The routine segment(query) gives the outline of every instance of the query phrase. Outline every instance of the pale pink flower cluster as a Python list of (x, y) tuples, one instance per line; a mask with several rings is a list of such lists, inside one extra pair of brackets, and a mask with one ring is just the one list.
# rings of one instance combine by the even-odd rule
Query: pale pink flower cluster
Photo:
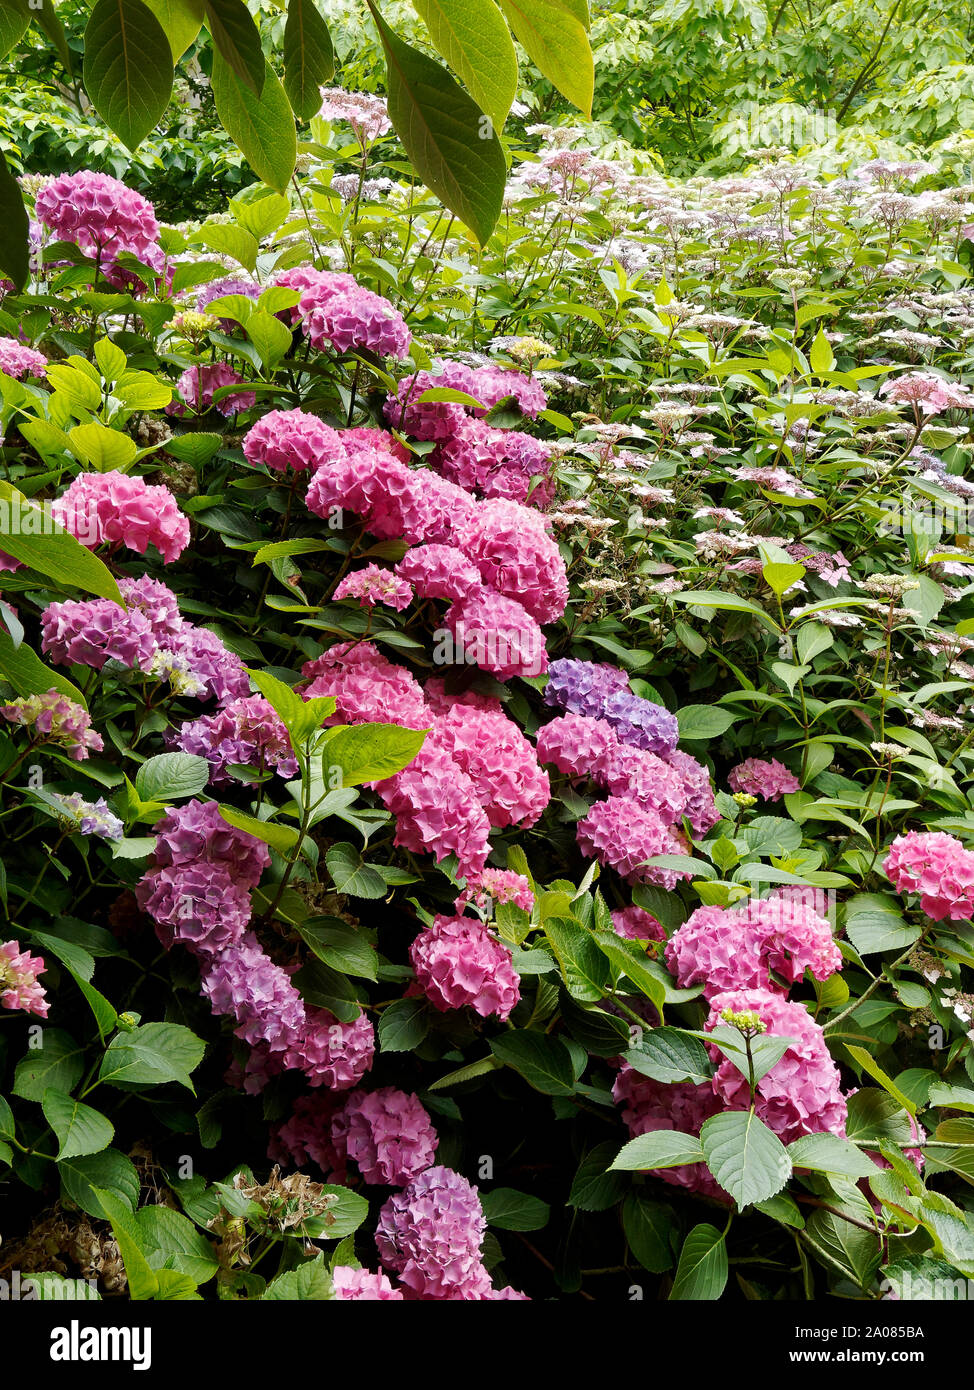
[(385, 102), (374, 94), (349, 91), (341, 88), (320, 88), (322, 103), (318, 118), (330, 122), (345, 122), (351, 126), (358, 140), (364, 147), (389, 131), (391, 126)]
[(44, 958), (32, 956), (29, 951), (23, 951), (15, 939), (0, 944), (0, 1006), (11, 1011), (19, 1010), (31, 1013), (43, 1018), (47, 1018), (49, 1006), (44, 988), (37, 979), (46, 969)]
[(465, 888), (455, 901), (454, 906), (456, 912), (461, 915), (467, 905), (472, 904), (483, 914), (490, 915), (496, 905), (512, 904), (526, 912), (531, 912), (535, 901), (533, 890), (527, 877), (511, 870), (502, 870), (487, 867), (479, 874), (472, 874), (467, 878)]
[(121, 545), (143, 554), (153, 544), (167, 564), (176, 559), (189, 543), (191, 527), (166, 486), (146, 484), (141, 477), (116, 470), (80, 473), (51, 507), (52, 517), (90, 550), (104, 543), (111, 548)]
[(437, 915), (431, 926), (424, 928), (413, 940), (409, 952), (418, 987), (437, 1010), (445, 1011), (469, 1006), (482, 1017), (494, 1016), (505, 1021), (519, 1000), (519, 978), (513, 966), (510, 951), (484, 923), (468, 916), (450, 917)]
[(87, 170), (50, 179), (38, 192), (35, 202), (35, 217), (59, 240), (74, 243), (86, 255), (97, 261), (102, 273), (111, 278), (113, 272), (124, 275), (117, 263), (120, 255), (127, 253), (160, 271), (163, 258), (159, 240), (160, 229), (152, 206), (144, 197), (109, 175)]
[(974, 917), (974, 853), (966, 849), (956, 837), (943, 832), (923, 832), (911, 831), (893, 840), (883, 865), (884, 870), (898, 892), (919, 894), (921, 910), (932, 920), (967, 920)]
[(679, 880), (690, 876), (688, 872), (646, 864), (649, 859), (666, 855), (686, 855), (688, 847), (682, 833), (666, 823), (653, 807), (641, 804), (631, 796), (610, 796), (606, 800), (595, 803), (584, 818), (577, 823), (576, 834), (580, 849), (586, 857), (596, 859), (605, 867), (611, 867), (630, 883), (656, 884), (672, 891)]
[(741, 793), (770, 801), (779, 801), (783, 795), (798, 791), (800, 787), (799, 779), (779, 761), (773, 758), (765, 760), (751, 757), (736, 766), (728, 773), (728, 784), (733, 792)]
[(481, 575), (478, 566), (455, 546), (443, 544), (421, 544), (410, 549), (396, 567), (396, 573), (411, 584), (416, 595), (421, 598), (437, 598), (451, 601), (462, 600), (481, 586)]
[(887, 381), (880, 387), (879, 394), (894, 402), (910, 404), (922, 415), (933, 415), (952, 408), (974, 408), (974, 394), (960, 383), (943, 378), (931, 372), (910, 372)]
[(73, 761), (86, 760), (91, 752), (100, 752), (105, 747), (102, 738), (91, 726), (90, 716), (84, 707), (53, 688), (45, 692), (14, 699), (0, 706), (0, 715), (10, 723), (30, 728), (34, 741), (54, 743), (64, 748)]
[(347, 1266), (335, 1266), (331, 1272), (332, 1284), (336, 1301), (403, 1301), (403, 1293), (394, 1288), (386, 1275), (381, 1272), (374, 1273), (364, 1269)]
[(299, 409), (275, 410), (263, 416), (251, 427), (244, 438), (242, 447), (245, 457), (253, 464), (262, 464), (277, 472), (313, 470), (343, 453), (340, 434), (314, 415)]
[(24, 376), (43, 377), (46, 373), (48, 359), (44, 354), (23, 345), (13, 338), (0, 336), (0, 372), (18, 381)]

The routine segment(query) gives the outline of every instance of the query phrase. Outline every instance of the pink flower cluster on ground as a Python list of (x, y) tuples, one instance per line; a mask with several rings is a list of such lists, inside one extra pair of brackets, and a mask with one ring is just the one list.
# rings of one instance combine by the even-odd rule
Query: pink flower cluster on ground
[(43, 958), (33, 956), (27, 951), (23, 951), (15, 939), (0, 944), (0, 1006), (9, 1010), (22, 1010), (46, 1019), (49, 1009), (45, 990), (37, 978), (47, 969)]
[(495, 1016), (505, 1021), (520, 998), (519, 978), (513, 966), (510, 951), (484, 923), (468, 916), (450, 917), (438, 915), (430, 926), (420, 931), (411, 944), (409, 954), (419, 988), (436, 1008), (442, 1012), (469, 1006), (482, 1017)]
[(101, 735), (91, 728), (90, 716), (84, 707), (52, 688), (45, 692), (14, 699), (0, 706), (0, 715), (10, 723), (30, 728), (34, 741), (54, 743), (64, 748), (73, 761), (87, 760), (90, 752), (102, 752), (104, 745)]
[(175, 560), (190, 542), (190, 526), (169, 489), (161, 485), (148, 485), (139, 476), (112, 470), (79, 474), (62, 495), (51, 504), (53, 518), (90, 550), (103, 543), (113, 548), (119, 544), (143, 554), (153, 544), (167, 564)]
[(933, 920), (964, 920), (974, 918), (974, 853), (966, 849), (956, 837), (942, 832), (924, 832), (910, 831), (893, 841), (883, 865), (884, 870), (898, 892), (919, 894), (921, 910)]
[(733, 792), (741, 793), (770, 801), (779, 801), (784, 794), (798, 792), (800, 785), (798, 778), (776, 759), (763, 760), (756, 758), (748, 758), (731, 770), (728, 775), (728, 784)]

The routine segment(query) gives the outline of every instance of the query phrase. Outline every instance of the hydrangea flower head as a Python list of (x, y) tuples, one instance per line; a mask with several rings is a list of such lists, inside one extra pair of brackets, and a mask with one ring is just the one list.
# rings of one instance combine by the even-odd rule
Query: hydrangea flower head
[(16, 939), (0, 943), (0, 1006), (6, 1009), (25, 1011), (46, 1019), (49, 1011), (45, 988), (39, 984), (38, 977), (47, 970), (43, 958), (33, 956), (27, 951), (22, 951)]
[(898, 892), (919, 894), (921, 910), (933, 920), (965, 920), (974, 916), (974, 853), (965, 849), (959, 840), (947, 833), (910, 831), (893, 841), (883, 865), (884, 870)]
[(427, 1112), (416, 1096), (388, 1086), (371, 1092), (354, 1091), (333, 1121), (332, 1134), (336, 1146), (354, 1162), (366, 1183), (404, 1188), (410, 1180), (433, 1163), (438, 1139)]
[(90, 717), (86, 709), (54, 688), (45, 692), (15, 699), (0, 705), (0, 716), (10, 723), (32, 728), (34, 737), (63, 747), (74, 761), (81, 761), (87, 758), (91, 751), (102, 752), (104, 745), (101, 736), (91, 728)]
[(513, 967), (510, 950), (498, 940), (483, 923), (469, 917), (449, 917), (438, 915), (431, 926), (422, 930), (414, 939), (409, 952), (418, 985), (436, 1009), (443, 1011), (470, 1006), (482, 1017), (494, 1016), (506, 1021), (520, 997), (518, 976)]
[(166, 563), (175, 560), (188, 545), (190, 537), (189, 523), (169, 489), (161, 485), (148, 485), (139, 476), (112, 470), (79, 474), (51, 508), (54, 519), (91, 550), (99, 544), (123, 545), (144, 555), (150, 544), (154, 545)]
[(314, 470), (344, 453), (340, 434), (314, 415), (299, 409), (272, 411), (260, 418), (249, 430), (243, 440), (243, 453), (250, 463), (262, 464), (277, 472)]
[(411, 603), (413, 596), (412, 586), (403, 578), (393, 571), (375, 564), (369, 564), (347, 575), (335, 588), (333, 597), (336, 601), (347, 598), (357, 599), (363, 607), (373, 608), (378, 603), (402, 612)]
[(48, 360), (44, 354), (23, 345), (13, 338), (0, 336), (0, 371), (16, 380), (26, 376), (39, 378), (45, 376)]
[(420, 1299), (443, 1300), (461, 1296), (466, 1288), (483, 1284), (480, 1247), (487, 1225), (476, 1189), (452, 1169), (434, 1165), (413, 1179), (402, 1191), (391, 1196), (381, 1210), (375, 1237), (381, 1262), (399, 1275), (400, 1281)]
[(798, 791), (800, 786), (798, 778), (776, 759), (748, 758), (732, 769), (728, 775), (728, 784), (732, 791), (754, 796), (770, 801), (779, 801), (784, 794)]

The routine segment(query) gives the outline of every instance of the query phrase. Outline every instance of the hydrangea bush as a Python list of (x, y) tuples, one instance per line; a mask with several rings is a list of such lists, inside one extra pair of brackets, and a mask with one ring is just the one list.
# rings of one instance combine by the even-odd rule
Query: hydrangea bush
[(381, 100), (329, 90), (293, 195), (256, 185), (202, 224), (165, 225), (144, 196), (92, 171), (23, 182), (33, 217), (35, 277), (0, 301), (4, 481), (0, 482), (0, 717), (4, 836), (0, 962), (0, 1183), (22, 1196), (5, 1217), (0, 1268), (85, 1279), (101, 1297), (372, 1300), (672, 1299), (914, 1296), (930, 1279), (974, 1275), (974, 836), (970, 550), (974, 194), (926, 167), (874, 161), (827, 178), (773, 157), (716, 180), (669, 181), (587, 147), (579, 128), (538, 128), (517, 144), (502, 218), (483, 251), (403, 169)]

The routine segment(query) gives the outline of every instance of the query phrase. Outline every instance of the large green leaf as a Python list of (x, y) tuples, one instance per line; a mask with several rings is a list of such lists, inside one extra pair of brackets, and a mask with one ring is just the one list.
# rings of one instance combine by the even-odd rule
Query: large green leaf
[(194, 41), (199, 33), (204, 17), (204, 6), (202, 0), (143, 0), (157, 18), (169, 41), (175, 63)]
[(677, 1227), (672, 1210), (667, 1204), (656, 1201), (639, 1191), (633, 1191), (626, 1198), (623, 1208), (623, 1228), (632, 1253), (643, 1267), (653, 1273), (661, 1273), (671, 1268), (674, 1260), (671, 1239)]
[(139, 796), (145, 801), (161, 800), (167, 801), (195, 795), (205, 787), (209, 779), (209, 767), (205, 759), (199, 756), (178, 752), (158, 754), (149, 759), (138, 768), (135, 785)]
[(85, 707), (86, 702), (82, 693), (71, 681), (47, 667), (30, 648), (23, 644), (16, 646), (8, 633), (0, 628), (0, 673), (11, 685), (19, 696), (45, 692), (53, 688)]
[(326, 784), (332, 786), (337, 779), (332, 773), (341, 773), (341, 785), (347, 787), (383, 780), (402, 770), (410, 764), (421, 749), (427, 733), (392, 724), (374, 723), (342, 727), (328, 733), (322, 749), (322, 762)]
[(68, 532), (51, 520), (37, 504), (29, 500), (10, 483), (0, 480), (0, 518), (3, 522), (2, 534), (3, 548), (7, 553), (59, 584), (111, 599), (120, 604), (122, 600), (116, 581), (103, 562)]
[(696, 1137), (673, 1130), (656, 1130), (636, 1137), (624, 1145), (611, 1166), (614, 1170), (638, 1171), (687, 1165), (705, 1161), (700, 1141)]
[(214, 49), (214, 72), (217, 59), (221, 59), (256, 97), (261, 94), (268, 70), (264, 57), (258, 28), (244, 0), (204, 0), (207, 24), (213, 39)]
[(288, 0), (283, 52), (285, 69), (284, 88), (293, 110), (301, 120), (307, 121), (317, 114), (321, 106), (320, 87), (330, 81), (334, 74), (334, 53), (329, 31), (313, 0)]
[(594, 62), (584, 23), (580, 17), (579, 5), (568, 0), (497, 0), (515, 35), (541, 73), (571, 102), (590, 118), (594, 91)]
[(42, 1107), (45, 1118), (59, 1141), (58, 1161), (97, 1153), (109, 1146), (114, 1135), (114, 1127), (107, 1117), (61, 1090), (49, 1088), (43, 1092)]
[(141, 0), (97, 0), (85, 30), (84, 61), (84, 78), (86, 90), (99, 115), (133, 152), (143, 139), (157, 124), (168, 106), (173, 84), (173, 55), (169, 40), (158, 19)]
[(281, 192), (287, 187), (294, 170), (297, 154), (297, 138), (293, 114), (282, 84), (265, 62), (264, 78), (259, 97), (241, 79), (219, 52), (213, 56), (212, 85), (215, 104), (222, 123), (257, 175), (272, 188)]
[(727, 1281), (729, 1268), (726, 1246), (723, 1233), (708, 1224), (701, 1224), (693, 1228), (683, 1245), (670, 1296), (674, 1301), (714, 1301), (720, 1298)]
[(625, 1057), (631, 1066), (642, 1074), (667, 1084), (687, 1082), (706, 1084), (713, 1075), (713, 1067), (705, 1046), (700, 1040), (676, 1028), (662, 1027), (645, 1032), (639, 1045), (630, 1049)]
[(69, 1035), (58, 1029), (44, 1028), (40, 1038), (41, 1046), (29, 1050), (16, 1066), (12, 1092), (23, 1099), (40, 1102), (48, 1089), (70, 1092), (80, 1079), (83, 1071), (83, 1049)]
[(491, 121), (443, 68), (399, 39), (385, 23), (370, 0), (369, 5), (380, 34), (387, 61), (387, 89), (389, 116), (417, 173), (444, 205), (472, 230), (480, 244), (484, 246), (500, 215), (507, 172), (504, 153)]
[(489, 1225), (505, 1230), (518, 1231), (529, 1231), (543, 1228), (547, 1223), (550, 1212), (549, 1205), (537, 1197), (509, 1188), (500, 1187), (480, 1194), (481, 1204)]
[(95, 1194), (96, 1188), (107, 1188), (134, 1211), (138, 1204), (141, 1186), (138, 1172), (130, 1159), (116, 1149), (107, 1148), (97, 1153), (59, 1161), (58, 1167), (64, 1191), (85, 1213), (97, 1219), (105, 1219), (106, 1215)]
[(490, 1041), (491, 1050), (495, 1058), (517, 1071), (535, 1089), (549, 1095), (568, 1096), (574, 1093), (575, 1085), (571, 1054), (565, 1044), (558, 1038), (533, 1031), (512, 1031)]
[(29, 26), (30, 16), (27, 0), (0, 0), (0, 57), (5, 56), (17, 45)]
[(29, 242), (28, 237), (29, 221), (19, 184), (10, 172), (4, 157), (0, 152), (0, 268), (19, 290), (24, 287), (29, 277)]
[(732, 1111), (713, 1116), (702, 1125), (700, 1139), (707, 1165), (719, 1185), (733, 1197), (740, 1207), (766, 1200), (776, 1194), (788, 1180), (792, 1169), (787, 1153), (779, 1138), (751, 1111)]
[(475, 102), (490, 119), (497, 131), (501, 131), (517, 91), (518, 73), (517, 56), (507, 27), (493, 0), (413, 0), (414, 6), (426, 25), (435, 48), (458, 76)]
[(103, 1057), (99, 1073), (99, 1081), (124, 1089), (163, 1084), (174, 1080), (193, 1091), (190, 1075), (202, 1059), (206, 1045), (189, 1029), (177, 1023), (148, 1023), (118, 1034), (112, 1041)]
[(836, 1135), (824, 1132), (802, 1136), (787, 1146), (787, 1153), (794, 1169), (806, 1169), (858, 1178), (871, 1177), (881, 1170), (869, 1156), (854, 1145)]

